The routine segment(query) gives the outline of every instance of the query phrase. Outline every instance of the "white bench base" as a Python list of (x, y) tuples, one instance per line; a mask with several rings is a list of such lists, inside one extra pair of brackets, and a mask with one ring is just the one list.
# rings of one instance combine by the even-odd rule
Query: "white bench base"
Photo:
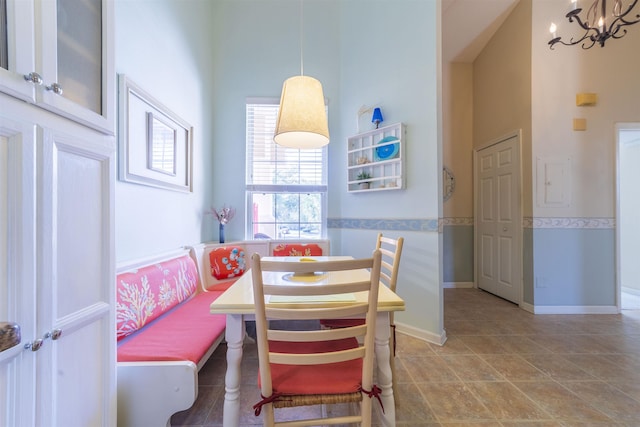
[(170, 427), (170, 418), (175, 413), (190, 408), (196, 400), (198, 393), (198, 367), (191, 361), (163, 361), (161, 362), (118, 362), (117, 367), (117, 376), (118, 384), (117, 389), (118, 427)]

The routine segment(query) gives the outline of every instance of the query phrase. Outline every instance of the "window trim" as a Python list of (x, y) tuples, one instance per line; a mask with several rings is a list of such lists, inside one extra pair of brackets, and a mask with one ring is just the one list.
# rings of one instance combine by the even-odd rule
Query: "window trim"
[[(328, 146), (322, 147), (322, 184), (313, 185), (303, 184), (286, 184), (282, 185), (270, 184), (248, 184), (252, 178), (253, 169), (249, 157), (249, 151), (248, 138), (249, 134), (247, 109), (250, 104), (275, 105), (279, 105), (279, 98), (271, 97), (247, 97), (245, 101), (245, 127), (246, 131), (245, 138), (245, 201), (246, 205), (245, 226), (245, 238), (248, 240), (259, 240), (254, 237), (253, 228), (254, 230), (252, 197), (254, 193), (285, 194), (303, 194), (316, 193), (320, 195), (321, 203), (320, 221), (321, 227), (321, 231), (317, 237), (309, 238), (309, 240), (327, 239), (328, 194), (328, 165), (329, 161), (328, 152)], [(273, 223), (277, 229), (279, 221), (274, 221)], [(279, 239), (277, 235), (270, 238)], [(262, 224), (272, 224), (266, 222)]]

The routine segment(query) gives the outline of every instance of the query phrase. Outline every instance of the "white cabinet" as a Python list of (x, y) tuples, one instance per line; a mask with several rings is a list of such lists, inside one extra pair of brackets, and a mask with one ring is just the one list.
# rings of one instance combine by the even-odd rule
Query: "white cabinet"
[(356, 135), (348, 138), (348, 150), (347, 154), (348, 164), (348, 192), (360, 192), (403, 189), (405, 185), (403, 170), (404, 164), (405, 127), (402, 123), (398, 123)]
[(114, 226), (115, 138), (67, 121), (15, 98), (0, 94), (3, 109), (0, 116), (0, 320), (16, 322), (21, 326), (22, 343), (0, 353), (0, 426), (115, 426), (115, 327)]
[(16, 97), (108, 134), (115, 134), (115, 77), (113, 41), (113, 23), (114, 1), (104, 0), (6, 0), (6, 25), (0, 26), (0, 30), (6, 32), (7, 68), (0, 68), (0, 91)]

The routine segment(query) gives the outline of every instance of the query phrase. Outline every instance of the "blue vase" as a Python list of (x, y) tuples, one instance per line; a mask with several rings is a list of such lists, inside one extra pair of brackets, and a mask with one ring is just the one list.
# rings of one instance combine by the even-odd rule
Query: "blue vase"
[(220, 223), (219, 228), (219, 243), (225, 243), (224, 226), (224, 224)]

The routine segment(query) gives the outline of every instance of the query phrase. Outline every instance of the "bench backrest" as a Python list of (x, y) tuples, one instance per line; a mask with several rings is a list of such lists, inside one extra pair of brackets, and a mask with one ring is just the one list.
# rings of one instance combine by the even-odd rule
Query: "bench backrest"
[(274, 254), (275, 248), (284, 248), (286, 255), (291, 255), (291, 247), (282, 245), (294, 245), (296, 249), (309, 255), (329, 255), (329, 240), (304, 240), (300, 241), (290, 240), (249, 240), (247, 241), (239, 241), (222, 244), (210, 242), (201, 244), (191, 247), (192, 255), (199, 263), (200, 280), (204, 291), (223, 291), (229, 288), (243, 274), (251, 268), (251, 257), (255, 252), (263, 256), (283, 256)]
[(198, 269), (193, 259), (188, 253), (183, 251), (181, 255), (148, 264), (119, 271), (117, 275), (117, 339), (119, 340), (133, 333), (187, 299), (197, 292), (199, 285)]
[(317, 256), (328, 255), (328, 250), (325, 252), (321, 244), (315, 243), (298, 243), (294, 242), (288, 243), (277, 243), (273, 242), (269, 253), (273, 256)]

